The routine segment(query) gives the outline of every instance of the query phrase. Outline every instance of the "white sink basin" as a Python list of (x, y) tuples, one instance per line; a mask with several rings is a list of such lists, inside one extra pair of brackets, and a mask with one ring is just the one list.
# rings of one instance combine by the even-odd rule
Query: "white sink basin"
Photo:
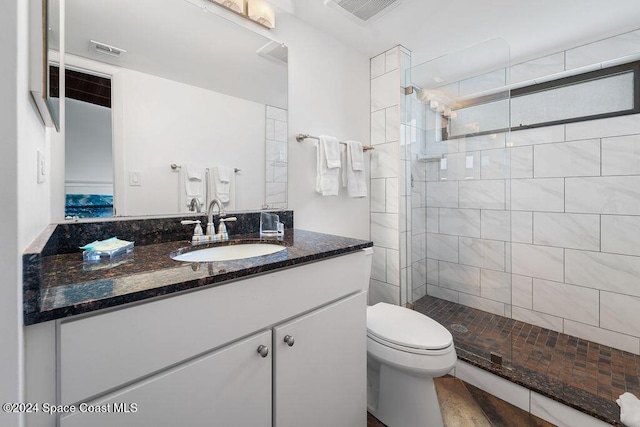
[(207, 262), (220, 261), (235, 260), (271, 254), (286, 249), (285, 246), (275, 244), (257, 243), (246, 243), (231, 245), (214, 247), (191, 251), (170, 257), (176, 261), (193, 262)]

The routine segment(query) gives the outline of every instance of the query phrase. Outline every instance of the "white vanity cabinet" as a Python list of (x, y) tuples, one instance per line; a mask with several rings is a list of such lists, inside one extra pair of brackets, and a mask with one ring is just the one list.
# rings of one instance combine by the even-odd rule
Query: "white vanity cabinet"
[[(54, 328), (44, 324), (27, 333), (27, 365), (32, 364), (33, 382), (27, 390), (48, 390), (49, 396), (41, 393), (38, 400), (67, 405), (105, 405), (112, 412), (63, 414), (58, 417), (36, 415), (27, 417), (27, 427), (134, 426), (222, 426), (325, 427), (329, 425), (366, 426), (366, 296), (371, 258), (371, 248), (344, 255), (119, 309), (55, 322), (55, 340), (37, 338)], [(55, 379), (39, 377), (38, 368), (43, 362), (55, 365)], [(55, 355), (55, 362), (39, 360), (34, 366), (29, 355), (42, 353)], [(136, 404), (135, 412), (114, 413), (124, 404)], [(268, 347), (268, 353), (257, 351), (260, 346)]]

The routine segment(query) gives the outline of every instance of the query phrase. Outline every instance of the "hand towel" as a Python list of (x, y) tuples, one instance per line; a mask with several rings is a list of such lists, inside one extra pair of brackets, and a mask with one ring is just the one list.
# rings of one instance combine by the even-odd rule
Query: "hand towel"
[(634, 395), (628, 392), (624, 392), (615, 402), (620, 406), (620, 419), (623, 424), (628, 427), (640, 427), (640, 400)]
[(364, 169), (364, 162), (360, 160), (360, 164), (358, 167), (362, 166), (362, 169), (357, 170), (353, 166), (353, 158), (357, 156), (357, 153), (362, 154), (362, 144), (357, 141), (346, 141), (346, 157), (345, 161), (346, 165), (345, 169), (347, 173), (343, 173), (343, 186), (345, 181), (344, 177), (346, 174), (346, 184), (349, 197), (359, 198), (367, 196), (366, 176)]
[(364, 152), (361, 143), (357, 141), (349, 141), (352, 147), (351, 154), (351, 166), (352, 170), (357, 171), (364, 171)]
[[(340, 156), (339, 143), (336, 138), (324, 135), (321, 135), (318, 141), (314, 143), (317, 150), (317, 164), (316, 187), (316, 191), (324, 196), (338, 196), (339, 184)], [(329, 161), (327, 157), (326, 146), (332, 151), (332, 158), (331, 163), (334, 167), (329, 167)]]
[(231, 169), (227, 167), (217, 166), (213, 168), (213, 170), (215, 189), (214, 195), (224, 204), (228, 204), (230, 200), (230, 192)]
[[(188, 211), (192, 199), (196, 198), (203, 207), (205, 202), (204, 191), (204, 182), (202, 178), (203, 170), (192, 165), (183, 167), (184, 196), (181, 210), (179, 211)], [(186, 209), (182, 209), (186, 207)]]
[(201, 168), (198, 168), (191, 164), (187, 164), (184, 167), (187, 179), (190, 180), (197, 180), (201, 181), (202, 179), (202, 174), (203, 172)]

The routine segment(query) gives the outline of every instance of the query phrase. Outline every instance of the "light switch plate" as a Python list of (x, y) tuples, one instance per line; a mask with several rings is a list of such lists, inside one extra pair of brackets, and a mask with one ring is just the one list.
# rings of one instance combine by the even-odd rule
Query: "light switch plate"
[(129, 174), (129, 185), (132, 186), (141, 186), (141, 182), (140, 173), (138, 172), (130, 171)]
[(37, 182), (40, 183), (44, 183), (46, 180), (46, 160), (43, 152), (39, 150), (37, 152)]

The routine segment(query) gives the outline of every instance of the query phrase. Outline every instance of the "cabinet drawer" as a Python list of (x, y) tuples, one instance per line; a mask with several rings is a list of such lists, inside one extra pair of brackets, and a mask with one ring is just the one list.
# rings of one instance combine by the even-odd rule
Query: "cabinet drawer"
[(97, 396), (196, 356), (363, 289), (368, 285), (368, 257), (363, 250), (351, 254), (258, 276), (81, 319), (62, 322), (59, 328), (59, 345), (60, 399), (63, 404), (77, 403)]

